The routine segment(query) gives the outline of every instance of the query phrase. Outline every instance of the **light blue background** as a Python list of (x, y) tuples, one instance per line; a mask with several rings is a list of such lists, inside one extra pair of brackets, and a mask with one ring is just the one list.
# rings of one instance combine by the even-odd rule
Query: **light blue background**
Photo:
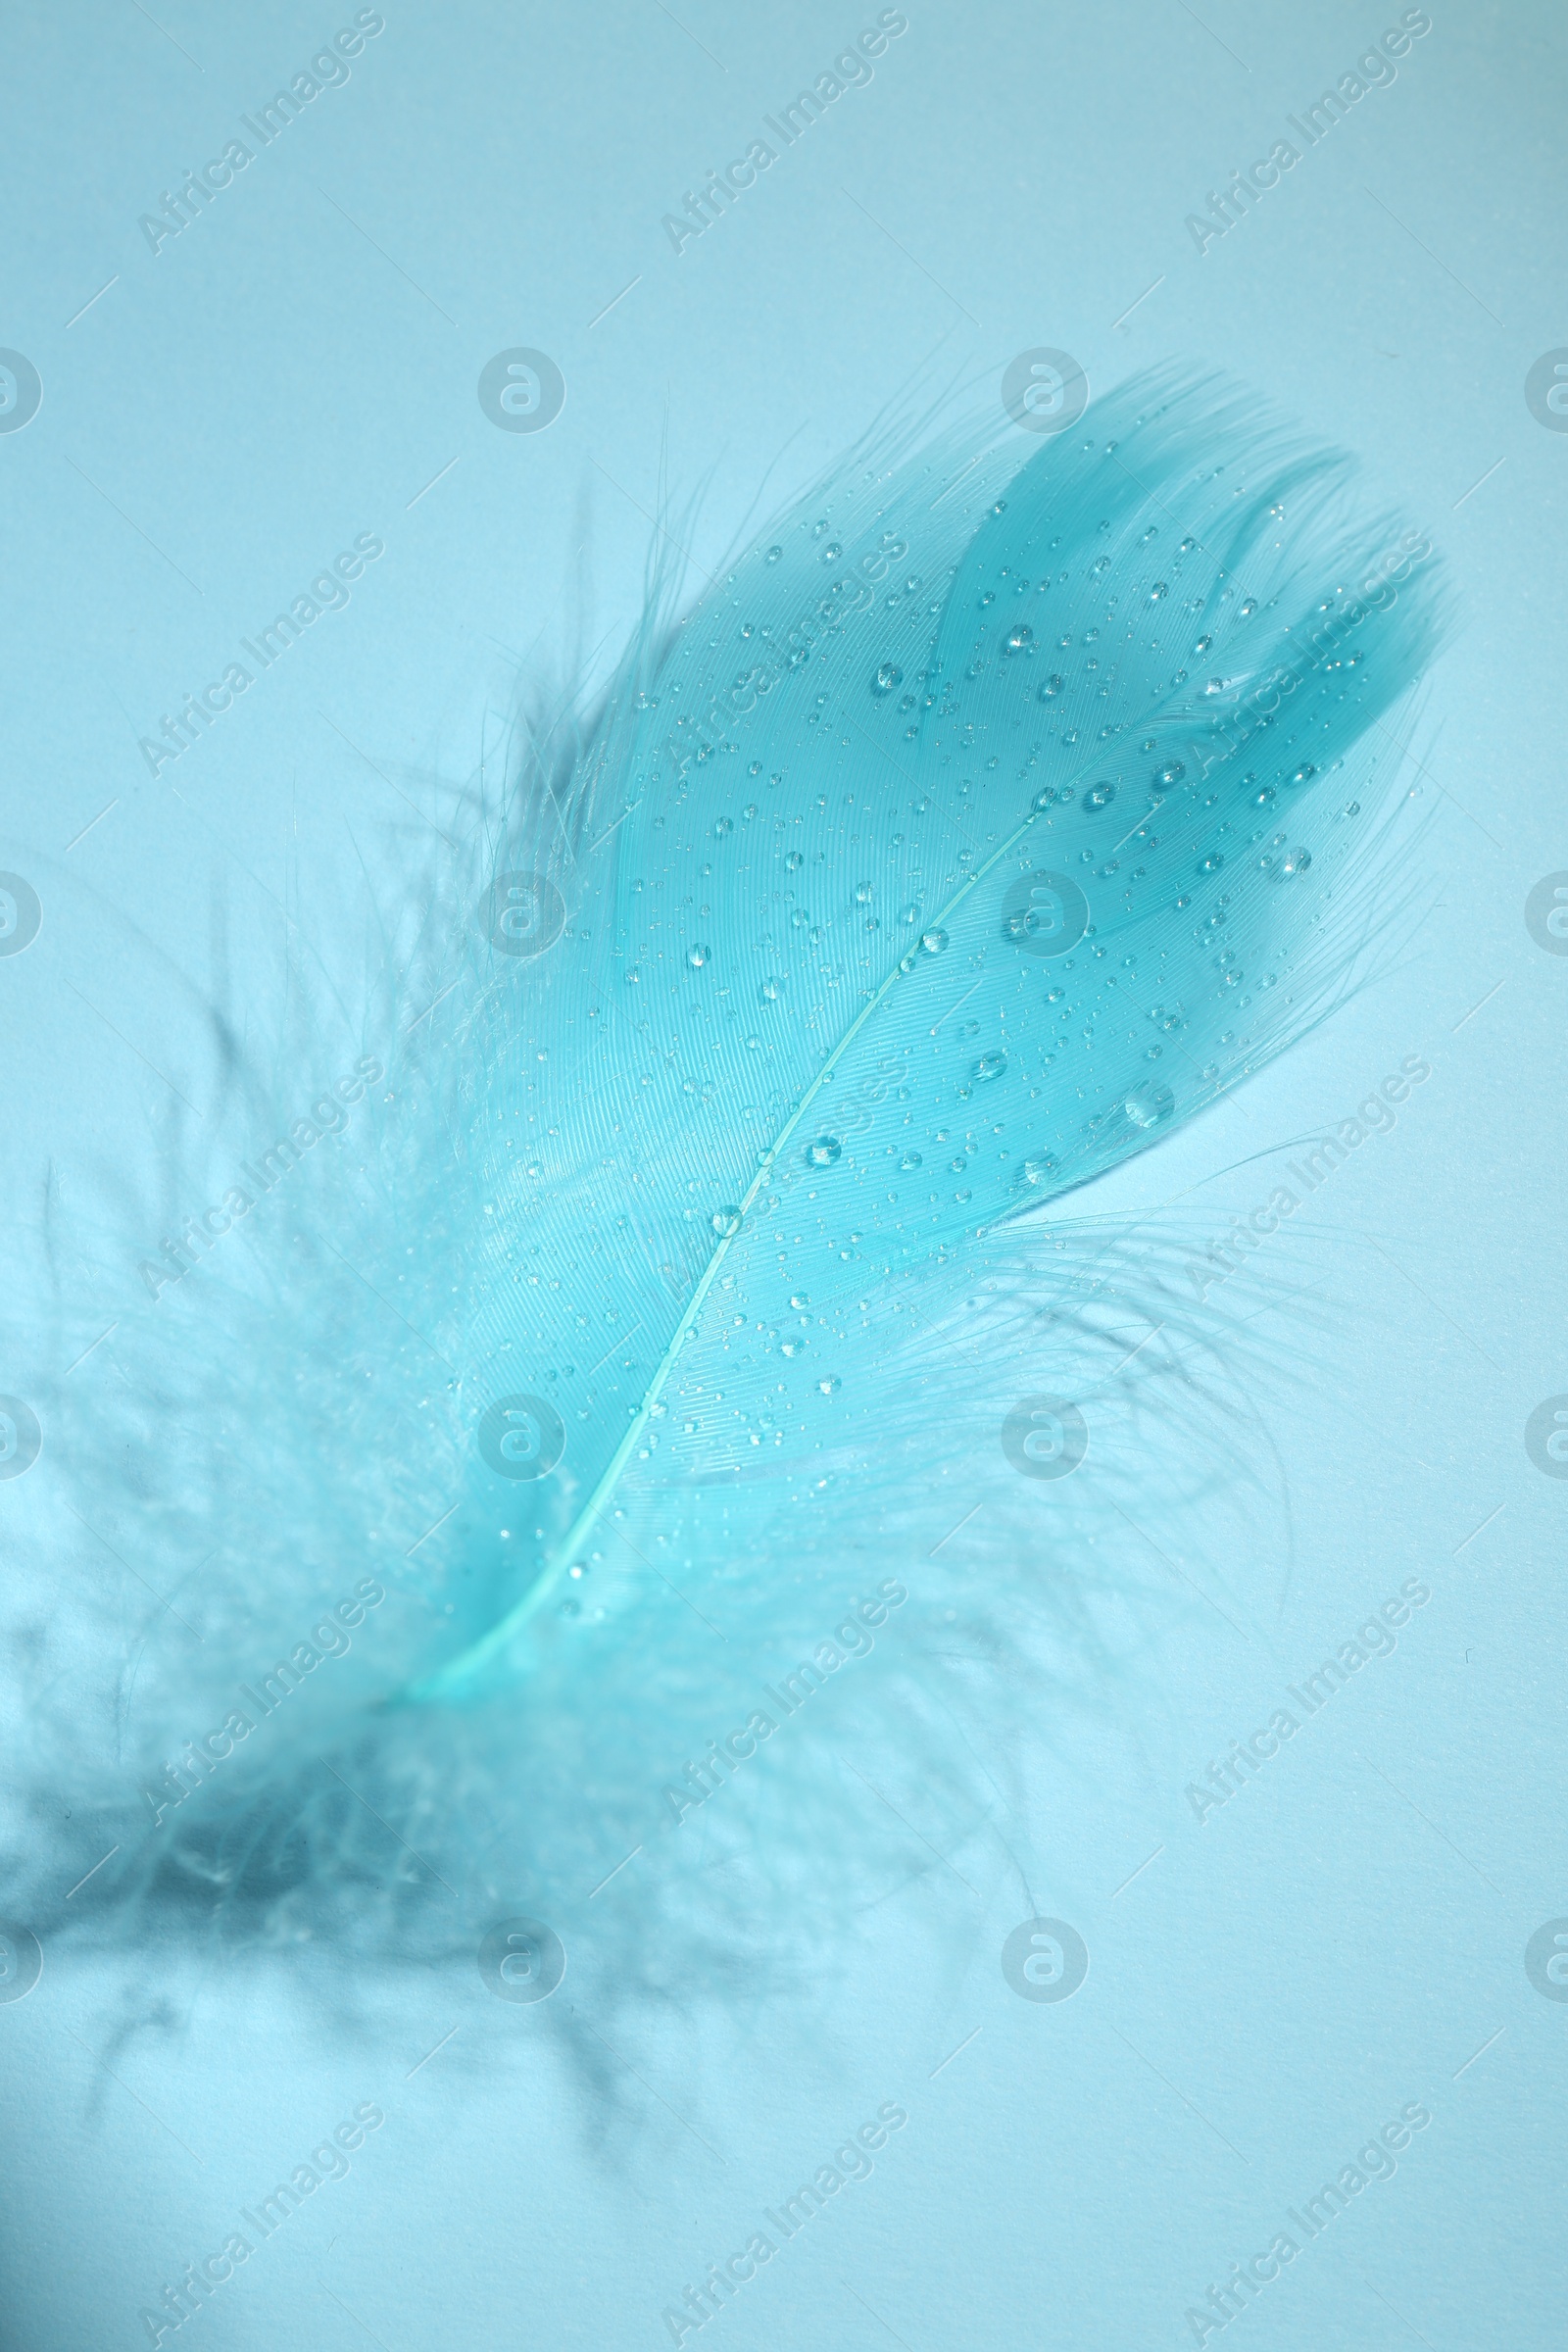
[[(1568, 969), (1526, 935), (1526, 893), (1568, 859), (1560, 774), (1565, 436), (1543, 431), (1522, 397), (1530, 363), (1568, 339), (1561, 147), (1568, 44), (1552, 8), (1441, 4), (1397, 74), (1201, 258), (1182, 222), (1400, 12), (1314, 0), (1281, 11), (1219, 0), (909, 10), (909, 30), (718, 226), (675, 256), (659, 221), (878, 13), (814, 3), (782, 11), (388, 6), (385, 30), (198, 222), (153, 257), (136, 220), (355, 14), (350, 8), (14, 7), (0, 40), (8, 229), (1, 335), (42, 373), (41, 413), (0, 446), (6, 713), (0, 862), (31, 876), (48, 911), (35, 948), (1, 969), (14, 1205), (49, 1159), (153, 1152), (217, 980), (214, 904), (260, 970), (297, 898), (329, 906), (355, 847), (470, 770), (517, 671), (614, 640), (634, 612), (662, 473), (710, 567), (774, 468), (769, 499), (808, 479), (910, 382), (992, 381), (1021, 348), (1065, 347), (1100, 385), (1163, 357), (1226, 368), (1358, 454), (1448, 557), (1464, 630), (1429, 685), (1418, 737), (1427, 918), (1374, 986), (1241, 1096), (1105, 1186), (1097, 1207), (1144, 1209), (1205, 1237), (1267, 1191), (1251, 1158), (1335, 1121), (1410, 1053), (1434, 1075), (1312, 1202), (1310, 1224), (1236, 1296), (1274, 1369), (1258, 1386), (1252, 1551), (1191, 1558), (1237, 1623), (1196, 1604), (1096, 1725), (1043, 1730), (1032, 1815), (976, 1835), (966, 1886), (934, 1862), (896, 1905), (853, 1924), (831, 1976), (750, 2008), (694, 1986), (688, 2021), (643, 2021), (597, 2093), (556, 2064), (533, 2010), (493, 2004), (475, 1977), (368, 1994), (364, 2036), (334, 2044), (285, 1991), (171, 1957), (157, 1997), (69, 1955), (0, 2020), (10, 2341), (25, 2352), (144, 2342), (135, 2313), (360, 2100), (382, 2103), (386, 2128), (220, 2295), (202, 2322), (220, 2346), (658, 2345), (661, 2310), (887, 2099), (910, 2115), (876, 2164), (696, 2337), (741, 2347), (1153, 2346), (1193, 2341), (1182, 2316), (1409, 2100), (1434, 2122), (1249, 2312), (1253, 2347), (1542, 2344), (1560, 2322), (1560, 2095), (1568, 2016), (1525, 1980), (1526, 1938), (1568, 1905), (1561, 1823), (1562, 1531), (1568, 1494), (1525, 1457), (1527, 1413), (1568, 1384), (1561, 1262), (1562, 1023)], [(335, 612), (155, 783), (135, 743), (363, 530), (388, 549)], [(1199, 1826), (1182, 1788), (1413, 1573), (1432, 1603), (1238, 1799)], [(996, 1958), (1023, 1906), (999, 1835), (1092, 1949), (1089, 1983), (1060, 2007), (1016, 2000)], [(564, 415), (538, 436), (494, 431), (473, 392), (484, 361), (512, 344), (549, 351), (568, 383)]]

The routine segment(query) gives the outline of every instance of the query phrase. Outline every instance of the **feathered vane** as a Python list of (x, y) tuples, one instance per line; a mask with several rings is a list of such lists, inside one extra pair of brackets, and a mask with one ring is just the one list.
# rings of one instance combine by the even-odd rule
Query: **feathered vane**
[(1143, 1404), (1066, 1299), (1062, 1199), (1192, 1118), (1314, 1019), (1370, 935), (1401, 745), (1395, 715), (1441, 634), (1441, 601), (1428, 542), (1356, 499), (1348, 461), (1303, 450), (1237, 394), (1159, 378), (1123, 388), (1055, 439), (951, 432), (914, 456), (873, 442), (748, 548), (682, 617), (656, 579), (637, 640), (564, 752), (527, 756), (464, 871), (420, 898), (422, 934), (386, 947), (401, 998), (394, 1031), (372, 1005), (310, 1050), (335, 1081), (281, 1163), (270, 1158), (284, 1093), (236, 1102), (246, 1147), (222, 1249), (143, 1257), (142, 1302), (94, 1359), (95, 1388), (39, 1404), (58, 1499), (141, 1579), (97, 1712), (34, 1705), (35, 1786), (74, 1786), (73, 1819), (31, 1884), (37, 1912), (106, 1846), (98, 1917), (160, 1916), (172, 1902), (273, 1938), (324, 1932), (388, 1950), (469, 1949), (508, 1911), (549, 1923), (585, 1967), (660, 1903), (694, 1937), (734, 1945), (740, 1913), (708, 1867), (719, 1848), (772, 1899), (832, 1846), (849, 1877), (865, 1865), (828, 1751), (876, 1726), (954, 1838), (977, 1816), (916, 1632), (962, 1616), (993, 1662), (1061, 1688), (1115, 1636), (1095, 1533), (1127, 1473), (1116, 1433)]

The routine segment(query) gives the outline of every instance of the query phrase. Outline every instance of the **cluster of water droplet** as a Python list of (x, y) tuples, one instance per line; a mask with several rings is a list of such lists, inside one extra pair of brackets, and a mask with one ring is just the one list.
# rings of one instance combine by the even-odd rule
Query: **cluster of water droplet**
[[(1340, 852), (1324, 811), (1365, 676), (1356, 632), (1320, 599), (1329, 651), (1314, 651), (1274, 514), (1263, 508), (1248, 590), (1210, 554), (1208, 522), (1181, 531), (1166, 518), (1187, 504), (1212, 518), (1229, 483), (1138, 512), (1121, 469), (1085, 445), (1081, 477), (1059, 500), (977, 495), (960, 530), (937, 481), (897, 495), (868, 477), (736, 567), (636, 696), (624, 797), (633, 816), (616, 945), (625, 1031), (613, 1147), (633, 1165), (679, 1164), (678, 1231), (658, 1244), (669, 1301), (686, 1300), (722, 1261), (708, 1306), (732, 1367), (722, 1400), (709, 1384), (696, 1419), (706, 1445), (726, 1422), (771, 1446), (811, 1426), (788, 1368), (804, 1357), (813, 1395), (834, 1396), (840, 1379), (819, 1360), (852, 1329), (858, 1266), (920, 1260), (1021, 1203), (1050, 1197), (1151, 1140), (1256, 1055), (1262, 1007), (1280, 1008), (1292, 952)], [(790, 1322), (768, 1310), (769, 1288), (808, 1270), (822, 1304)], [(1022, 914), (1004, 911), (1020, 880), (1032, 894)], [(1268, 709), (1264, 681), (1290, 673)]]

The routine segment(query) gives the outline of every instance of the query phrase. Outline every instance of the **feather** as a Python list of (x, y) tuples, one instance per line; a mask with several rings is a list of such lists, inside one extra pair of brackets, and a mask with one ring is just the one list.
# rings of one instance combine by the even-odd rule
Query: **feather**
[[(507, 1904), (625, 1964), (656, 1905), (680, 1914), (674, 1955), (765, 1939), (770, 1909), (886, 1883), (824, 1757), (847, 1740), (914, 1778), (939, 1843), (994, 1817), (1008, 1733), (1045, 1690), (1083, 1691), (1128, 1638), (1137, 1579), (1096, 1565), (1119, 1494), (1150, 1494), (1152, 1451), (1126, 1452), (1131, 1416), (1152, 1411), (1164, 1440), (1166, 1526), (1183, 1505), (1183, 1430), (1223, 1419), (1200, 1381), (1123, 1371), (1097, 1311), (1105, 1247), (1065, 1198), (1195, 1117), (1320, 1016), (1379, 923), (1406, 700), (1446, 625), (1430, 544), (1358, 497), (1352, 472), (1213, 383), (1153, 376), (1123, 387), (1058, 439), (877, 433), (728, 564), (685, 614), (656, 568), (635, 638), (602, 693), (524, 745), (511, 784), (444, 873), (406, 890), (379, 938), (384, 989), (321, 1020), (302, 1051), (334, 1079), (299, 1123), (285, 1086), (240, 1088), (230, 1123), (249, 1140), (222, 1248), (143, 1258), (143, 1299), (72, 1392), (49, 1396), (71, 1476), (39, 1523), (58, 1546), (65, 1506), (160, 1596), (129, 1656), (118, 1627), (54, 1625), (58, 1657), (96, 1658), (67, 1720), (35, 1709), (35, 1786), (76, 1790), (67, 1849), (120, 1848), (88, 1897), (108, 1920), (177, 1910), (274, 1941), (315, 1934), (385, 1953), (466, 1949)], [(1017, 1695), (976, 1694), (966, 1719), (998, 1734), (982, 1766), (920, 1639), (955, 1624)], [(309, 1168), (259, 1156), (284, 1131)], [(941, 1547), (981, 1511), (962, 1567)], [(29, 1875), (42, 1917), (60, 1863)]]

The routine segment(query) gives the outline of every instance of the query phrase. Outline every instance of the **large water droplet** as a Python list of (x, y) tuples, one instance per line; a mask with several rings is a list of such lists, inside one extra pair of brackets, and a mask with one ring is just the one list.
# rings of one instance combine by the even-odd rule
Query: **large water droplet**
[(766, 550), (765, 562), (770, 564), (774, 564), (781, 560), (783, 552), (781, 546), (775, 545)]
[(908, 1151), (903, 1156), (900, 1163), (902, 1170), (911, 1170), (921, 1165), (921, 1154), (914, 1151)]
[(838, 1139), (829, 1135), (822, 1135), (810, 1142), (806, 1149), (806, 1158), (809, 1165), (822, 1168), (829, 1167), (837, 1163), (842, 1153), (842, 1146)]
[(1279, 871), (1282, 877), (1290, 878), (1306, 870), (1311, 865), (1311, 853), (1302, 846), (1292, 850), (1280, 860)]
[(786, 870), (793, 873), (800, 871), (804, 863), (804, 858), (801, 852), (790, 852), (784, 859)]
[(804, 1337), (792, 1336), (780, 1341), (780, 1352), (787, 1357), (792, 1358), (806, 1351), (807, 1342)]
[(1125, 1100), (1126, 1114), (1136, 1127), (1146, 1130), (1153, 1128), (1171, 1117), (1175, 1107), (1174, 1096), (1169, 1088), (1152, 1083), (1136, 1088)]
[(783, 983), (776, 977), (768, 976), (760, 983), (759, 994), (760, 1000), (765, 1002), (776, 1002), (783, 994)]
[(1005, 641), (1005, 651), (1010, 655), (1026, 651), (1034, 643), (1033, 630), (1028, 624), (1018, 623), (1010, 630)]
[(972, 1077), (979, 1082), (997, 1079), (1004, 1074), (1007, 1066), (1007, 1057), (1004, 1051), (997, 1050), (980, 1056), (973, 1065)]
[(791, 1295), (789, 1302), (792, 1309), (799, 1310), (808, 1307), (809, 1303), (809, 1297), (801, 1291)]
[(817, 1391), (824, 1396), (832, 1396), (840, 1390), (842, 1384), (838, 1375), (825, 1375), (816, 1382)]
[(1055, 1160), (1049, 1155), (1027, 1158), (1021, 1164), (1019, 1171), (1019, 1180), (1032, 1188), (1044, 1187), (1051, 1181), (1055, 1169)]
[(903, 671), (894, 662), (883, 662), (876, 671), (872, 688), (874, 694), (882, 696), (892, 692), (902, 683)]
[(920, 944), (922, 950), (928, 955), (933, 956), (942, 953), (949, 943), (947, 931), (937, 926), (922, 933)]
[(1170, 789), (1180, 782), (1186, 772), (1183, 761), (1173, 760), (1165, 763), (1157, 770), (1153, 779), (1153, 788), (1161, 791)]
[(713, 1212), (710, 1221), (714, 1233), (722, 1239), (733, 1238), (740, 1230), (742, 1221), (741, 1212), (737, 1206), (731, 1204), (720, 1207)]
[(1316, 775), (1317, 769), (1313, 763), (1303, 762), (1288, 777), (1288, 782), (1294, 786), (1303, 785)]
[(1058, 673), (1052, 673), (1043, 683), (1038, 690), (1038, 700), (1047, 701), (1060, 695), (1064, 688), (1064, 678)]
[(688, 951), (687, 957), (688, 963), (694, 968), (702, 968), (710, 961), (711, 952), (710, 947), (703, 943), (695, 943)]
[(1162, 581), (1156, 581), (1151, 588), (1149, 595), (1149, 601), (1152, 602), (1162, 600), (1167, 593), (1167, 584)]
[(1100, 782), (1085, 791), (1083, 803), (1085, 808), (1094, 811), (1102, 810), (1110, 805), (1116, 794), (1116, 785), (1112, 782)]

